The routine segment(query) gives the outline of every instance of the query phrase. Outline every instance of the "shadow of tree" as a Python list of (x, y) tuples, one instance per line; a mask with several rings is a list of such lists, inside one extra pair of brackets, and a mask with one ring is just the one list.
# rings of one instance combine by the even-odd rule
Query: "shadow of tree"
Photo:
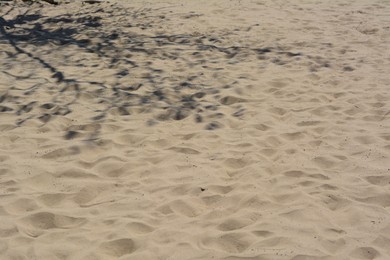
[[(93, 96), (94, 107), (99, 106), (91, 120), (102, 123), (106, 119), (111, 111), (115, 110), (117, 116), (129, 116), (133, 113), (157, 113), (147, 122), (151, 126), (164, 120), (182, 120), (192, 115), (196, 123), (206, 123), (205, 129), (213, 130), (221, 126), (217, 119), (226, 115), (218, 112), (219, 106), (236, 104), (240, 100), (225, 102), (229, 97), (223, 96), (223, 90), (234, 86), (237, 81), (219, 86), (210, 86), (208, 80), (219, 76), (226, 63), (235, 66), (250, 59), (266, 60), (275, 64), (284, 65), (306, 57), (301, 53), (295, 53), (269, 47), (255, 47), (229, 46), (220, 39), (206, 35), (157, 33), (158, 26), (170, 18), (163, 15), (155, 15), (147, 9), (127, 10), (117, 4), (110, 5), (110, 10), (103, 8), (99, 3), (85, 9), (75, 10), (74, 12), (48, 16), (43, 14), (45, 9), (37, 7), (28, 9), (25, 13), (12, 16), (18, 6), (12, 5), (6, 13), (10, 18), (0, 18), (0, 43), (12, 46), (13, 52), (6, 52), (10, 59), (18, 55), (26, 55), (50, 73), (52, 77), (60, 87), (44, 105), (25, 97), (24, 101), (16, 101), (6, 90), (0, 97), (0, 112), (15, 113), (18, 117), (16, 123), (19, 126), (30, 120), (35, 118), (46, 124), (56, 116), (65, 116), (72, 113), (73, 105), (77, 103), (82, 93)], [(70, 76), (57, 65), (45, 58), (47, 56), (31, 51), (44, 47), (60, 48), (66, 56), (66, 50), (74, 47), (79, 48), (79, 53), (88, 53), (96, 56), (96, 70), (102, 63), (105, 69), (115, 70), (116, 84), (107, 84), (105, 80), (97, 78), (93, 80), (85, 81), (86, 75)], [(26, 97), (38, 91), (45, 91), (40, 84), (35, 84), (23, 92)], [(173, 74), (162, 65), (158, 66), (153, 63), (158, 60), (162, 63), (167, 62), (178, 71)], [(70, 139), (77, 137), (77, 131), (70, 129), (63, 137)], [(98, 139), (99, 131), (97, 127), (90, 135), (88, 139)], [(186, 73), (186, 68), (199, 68), (199, 74)], [(2, 71), (18, 80), (23, 80), (20, 76)], [(239, 108), (232, 116), (242, 116), (243, 112)], [(40, 107), (44, 111), (33, 114), (34, 107)], [(193, 15), (186, 15), (184, 19), (192, 19)], [(105, 19), (115, 14), (115, 19)], [(82, 67), (81, 63), (72, 66)], [(209, 119), (205, 121), (205, 113)]]

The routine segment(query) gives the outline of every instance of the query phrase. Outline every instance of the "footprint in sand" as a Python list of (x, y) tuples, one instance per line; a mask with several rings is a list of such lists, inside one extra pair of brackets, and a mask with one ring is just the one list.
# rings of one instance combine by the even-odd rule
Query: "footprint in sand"
[(103, 253), (111, 256), (117, 258), (130, 254), (137, 250), (137, 249), (136, 245), (132, 239), (128, 238), (123, 238), (121, 239), (112, 240), (110, 241), (101, 243), (99, 247), (99, 250)]

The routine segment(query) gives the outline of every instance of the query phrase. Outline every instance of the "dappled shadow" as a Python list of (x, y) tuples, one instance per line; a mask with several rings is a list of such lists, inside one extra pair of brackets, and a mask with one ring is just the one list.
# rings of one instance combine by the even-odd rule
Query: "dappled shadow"
[[(152, 126), (161, 121), (172, 120), (182, 120), (191, 116), (195, 122), (205, 124), (204, 129), (213, 130), (223, 126), (217, 120), (227, 115), (218, 112), (220, 105), (232, 105), (244, 101), (223, 94), (223, 90), (234, 87), (237, 81), (232, 79), (230, 83), (222, 81), (219, 86), (209, 85), (210, 79), (221, 77), (226, 65), (235, 66), (253, 59), (278, 65), (284, 65), (311, 58), (301, 53), (288, 51), (265, 46), (230, 46), (221, 39), (201, 34), (173, 34), (169, 32), (163, 32), (161, 25), (170, 19), (167, 15), (155, 15), (147, 9), (137, 10), (128, 10), (117, 4), (112, 4), (109, 8), (97, 4), (90, 7), (58, 15), (42, 15), (44, 8), (31, 8), (23, 14), (12, 15), (19, 6), (9, 6), (10, 10), (4, 11), (8, 18), (0, 18), (0, 45), (12, 46), (13, 52), (9, 48), (2, 54), (7, 58), (3, 60), (4, 68), (18, 66), (8, 62), (24, 54), (50, 73), (51, 78), (20, 90), (16, 84), (0, 94), (0, 112), (13, 113), (17, 116), (16, 124), (20, 126), (29, 120), (37, 119), (46, 124), (57, 116), (69, 116), (82, 95), (89, 97), (88, 102), (94, 109), (90, 117), (90, 121), (101, 122), (111, 115), (131, 117), (133, 113), (149, 114), (148, 126)], [(43, 105), (28, 97), (40, 91), (54, 93)], [(32, 79), (32, 75), (14, 75), (5, 68), (3, 72), (16, 80)], [(86, 64), (77, 56), (81, 53), (93, 55), (92, 64)], [(103, 77), (96, 77), (100, 71), (113, 71), (111, 83)], [(63, 136), (69, 139), (77, 137), (77, 131), (70, 129)], [(63, 55), (64, 61), (53, 61), (52, 54), (57, 51)], [(63, 69), (64, 65), (81, 70), (68, 75)], [(99, 127), (90, 132), (89, 140), (98, 138)], [(231, 116), (241, 117), (244, 112), (238, 107)], [(182, 19), (191, 19), (199, 15), (192, 12)], [(23, 95), (12, 94), (14, 90), (23, 91)], [(330, 66), (324, 61), (318, 68)], [(87, 67), (94, 72), (84, 72)], [(114, 15), (116, 19), (107, 19)]]

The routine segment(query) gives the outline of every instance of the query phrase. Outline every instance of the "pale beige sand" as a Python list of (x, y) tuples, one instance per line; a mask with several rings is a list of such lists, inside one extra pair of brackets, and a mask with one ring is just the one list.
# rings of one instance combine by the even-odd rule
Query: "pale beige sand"
[(44, 5), (1, 5), (0, 61), (0, 259), (276, 259), (390, 259), (390, 5), (389, 1), (367, 0), (320, 1), (299, 0), (293, 1), (250, 0), (151, 1), (119, 1), (92, 5), (73, 3), (58, 6)]

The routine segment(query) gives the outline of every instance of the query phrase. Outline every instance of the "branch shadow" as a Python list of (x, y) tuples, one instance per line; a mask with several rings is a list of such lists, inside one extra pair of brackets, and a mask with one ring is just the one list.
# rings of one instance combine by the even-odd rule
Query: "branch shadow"
[[(109, 10), (103, 8), (99, 3), (88, 9), (65, 14), (46, 16), (40, 8), (32, 8), (23, 14), (16, 15), (10, 19), (0, 18), (0, 42), (5, 42), (13, 48), (14, 53), (7, 53), (10, 58), (23, 54), (37, 62), (41, 68), (50, 72), (52, 78), (60, 87), (52, 99), (43, 104), (26, 99), (24, 104), (17, 104), (18, 109), (12, 109), (12, 96), (7, 93), (0, 96), (0, 112), (15, 113), (18, 117), (16, 125), (20, 126), (34, 118), (45, 124), (57, 116), (67, 116), (73, 112), (72, 106), (78, 102), (82, 93), (87, 92), (95, 97), (94, 102), (99, 106), (91, 120), (100, 124), (106, 120), (111, 111), (115, 110), (117, 116), (131, 117), (132, 113), (149, 113), (157, 111), (148, 122), (149, 127), (161, 121), (180, 120), (193, 116), (196, 123), (204, 123), (207, 130), (214, 130), (222, 126), (218, 121), (224, 114), (218, 112), (220, 105), (231, 105), (238, 102), (224, 102), (223, 89), (232, 87), (237, 81), (223, 87), (209, 86), (204, 74), (194, 75), (182, 75), (174, 77), (163, 67), (153, 67), (153, 60), (175, 62), (183, 66), (182, 71), (188, 68), (197, 67), (211, 75), (218, 75), (224, 68), (218, 65), (229, 62), (234, 65), (253, 57), (282, 65), (293, 62), (304, 57), (303, 53), (295, 53), (268, 47), (250, 47), (226, 46), (221, 39), (204, 35), (162, 33), (144, 34), (139, 32), (153, 30), (169, 18), (162, 15), (154, 17), (150, 9), (126, 10), (120, 5), (112, 5)], [(86, 81), (81, 77), (70, 77), (57, 66), (48, 61), (45, 56), (28, 50), (32, 46), (37, 49), (49, 46), (68, 48), (72, 46), (79, 48), (80, 52), (93, 54), (106, 68), (117, 70), (116, 77), (119, 83), (109, 87), (103, 80)], [(27, 96), (38, 91), (45, 91), (42, 84), (35, 84), (23, 93)], [(64, 135), (64, 139), (73, 139), (80, 135), (70, 127)], [(99, 138), (99, 127), (89, 133), (88, 140), (95, 140)], [(106, 24), (105, 17), (116, 15), (117, 24)], [(69, 95), (73, 96), (70, 101), (60, 105), (58, 101)], [(245, 113), (239, 106), (233, 116), (241, 117)], [(135, 77), (135, 70), (144, 70), (142, 77)], [(39, 107), (45, 111), (33, 115), (34, 107)], [(129, 28), (140, 31), (129, 35)], [(192, 19), (193, 15), (187, 15), (184, 19)], [(22, 80), (18, 75), (14, 75), (15, 80)], [(130, 78), (131, 84), (127, 84), (125, 78)], [(81, 88), (87, 83), (89, 88)], [(192, 59), (186, 58), (183, 52)]]

